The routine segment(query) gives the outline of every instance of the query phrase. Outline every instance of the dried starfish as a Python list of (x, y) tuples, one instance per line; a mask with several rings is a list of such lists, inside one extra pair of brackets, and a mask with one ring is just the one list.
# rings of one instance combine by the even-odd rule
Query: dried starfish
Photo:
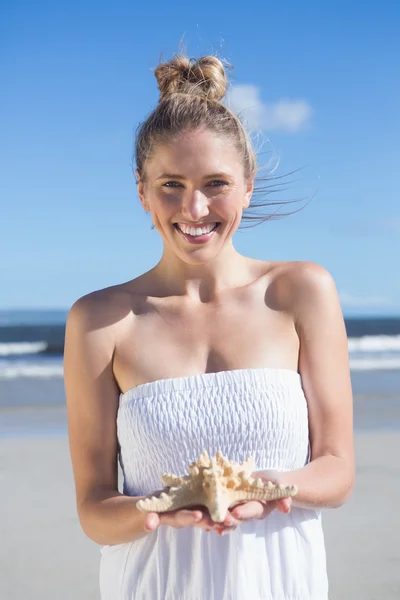
[(151, 495), (138, 501), (136, 506), (143, 512), (165, 512), (191, 506), (203, 505), (207, 507), (213, 522), (220, 522), (224, 521), (228, 509), (243, 500), (253, 500), (268, 501), (293, 496), (298, 492), (296, 486), (285, 486), (270, 482), (264, 483), (261, 478), (255, 479), (250, 476), (254, 469), (254, 459), (250, 456), (242, 464), (229, 460), (218, 451), (215, 458), (211, 459), (205, 450), (196, 461), (191, 463), (188, 469), (189, 475), (179, 476), (168, 473), (162, 474), (162, 480), (167, 486), (161, 493), (159, 497)]

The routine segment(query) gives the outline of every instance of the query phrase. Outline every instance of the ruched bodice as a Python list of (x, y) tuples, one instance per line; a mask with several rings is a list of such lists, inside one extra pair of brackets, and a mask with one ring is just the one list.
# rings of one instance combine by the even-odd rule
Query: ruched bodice
[[(213, 456), (220, 449), (226, 457), (242, 462), (250, 455), (254, 456), (257, 470), (266, 469), (285, 471), (299, 469), (307, 463), (309, 455), (309, 439), (307, 405), (298, 372), (285, 369), (241, 369), (162, 380), (140, 385), (121, 395), (117, 420), (121, 467), (124, 475), (124, 493), (133, 496), (146, 494), (162, 487), (160, 476), (163, 472), (186, 473), (188, 465), (205, 449)], [(176, 530), (165, 526), (132, 543), (103, 547), (100, 580), (103, 600), (278, 600), (326, 600), (327, 590), (324, 544), (319, 511), (293, 508), (289, 516), (273, 511), (265, 520), (244, 523), (233, 533), (222, 537), (194, 528)]]

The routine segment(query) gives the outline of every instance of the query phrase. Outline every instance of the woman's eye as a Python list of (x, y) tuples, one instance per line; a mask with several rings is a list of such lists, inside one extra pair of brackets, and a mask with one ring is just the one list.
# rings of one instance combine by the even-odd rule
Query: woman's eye
[[(168, 181), (163, 184), (163, 188), (164, 187), (170, 188), (183, 187), (183, 183), (176, 181)], [(221, 180), (213, 180), (215, 181), (211, 181), (208, 185), (212, 187), (220, 187), (227, 186), (228, 182)]]
[(229, 184), (228, 183), (228, 182), (220, 180), (215, 180), (211, 182), (210, 181), (210, 185), (213, 187), (221, 187)]
[(174, 181), (169, 181), (165, 183), (164, 182), (163, 187), (178, 187), (182, 185), (180, 182)]

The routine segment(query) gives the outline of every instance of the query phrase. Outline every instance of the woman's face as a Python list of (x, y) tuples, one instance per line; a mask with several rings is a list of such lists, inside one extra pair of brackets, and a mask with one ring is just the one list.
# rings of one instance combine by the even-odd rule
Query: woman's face
[(245, 181), (243, 165), (239, 153), (229, 138), (219, 136), (209, 130), (197, 130), (183, 133), (172, 141), (157, 145), (145, 166), (145, 181), (138, 184), (139, 197), (145, 210), (150, 211), (154, 225), (168, 247), (185, 262), (191, 264), (199, 264), (207, 262), (216, 256), (233, 235), (240, 223), (243, 209), (248, 208), (253, 188), (253, 181)]

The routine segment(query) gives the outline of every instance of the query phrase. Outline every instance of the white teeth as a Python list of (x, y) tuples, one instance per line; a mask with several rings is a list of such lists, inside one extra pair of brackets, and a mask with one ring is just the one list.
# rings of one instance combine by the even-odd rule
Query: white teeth
[(178, 224), (178, 228), (184, 233), (193, 236), (197, 236), (204, 235), (209, 233), (215, 228), (216, 224), (217, 223), (212, 223), (214, 224), (208, 224), (208, 225), (201, 228), (200, 227), (194, 228), (196, 227), (190, 227), (186, 225), (181, 224), (183, 225)]

